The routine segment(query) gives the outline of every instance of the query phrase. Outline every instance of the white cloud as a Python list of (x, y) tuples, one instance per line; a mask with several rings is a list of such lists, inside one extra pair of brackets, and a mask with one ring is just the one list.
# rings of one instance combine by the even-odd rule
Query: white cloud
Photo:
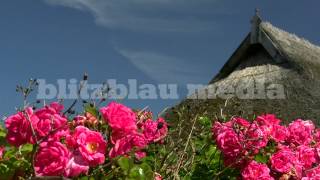
[(130, 61), (133, 65), (150, 77), (158, 82), (163, 83), (181, 83), (179, 84), (189, 83), (202, 82), (204, 76), (200, 70), (204, 68), (200, 64), (194, 63), (188, 63), (188, 62), (178, 58), (165, 55), (157, 53), (144, 51), (120, 50), (116, 50), (124, 57)]
[(212, 14), (214, 6), (216, 0), (44, 0), (51, 5), (60, 5), (92, 13), (97, 24), (102, 25), (108, 28), (119, 28), (140, 31), (158, 31), (181, 32), (195, 32), (212, 30), (215, 26), (212, 20), (207, 17), (210, 13)]

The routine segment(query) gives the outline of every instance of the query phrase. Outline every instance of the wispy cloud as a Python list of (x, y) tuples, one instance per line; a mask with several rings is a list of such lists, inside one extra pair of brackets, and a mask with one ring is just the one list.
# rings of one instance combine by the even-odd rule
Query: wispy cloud
[(195, 32), (212, 30), (215, 26), (214, 22), (206, 17), (208, 14), (212, 14), (216, 3), (216, 0), (44, 0), (51, 5), (60, 5), (92, 13), (97, 24), (110, 28), (120, 28), (138, 31), (158, 31), (181, 32)]
[[(149, 32), (143, 33), (143, 38), (139, 39), (139, 47), (145, 50), (139, 51), (132, 50), (132, 42), (128, 40), (131, 45), (120, 45), (120, 48), (124, 46), (129, 48), (115, 49), (118, 53), (132, 63), (135, 67), (143, 72), (151, 78), (159, 82), (172, 82), (177, 83), (202, 82), (205, 76), (201, 70), (205, 68), (199, 63), (194, 62), (189, 59), (182, 59), (172, 54), (168, 55), (162, 50), (156, 48), (157, 46), (150, 47), (149, 39), (156, 39), (160, 36), (169, 39), (176, 38), (177, 35), (181, 40), (183, 37), (187, 38), (191, 36), (199, 36), (203, 34), (216, 32), (218, 27), (212, 18), (214, 14), (225, 14), (225, 11), (221, 12), (216, 7), (218, 0), (43, 0), (52, 5), (68, 7), (90, 13), (94, 16), (96, 23), (110, 29), (116, 29), (129, 30), (135, 32)], [(114, 40), (118, 38), (113, 36)], [(185, 47), (185, 44), (180, 45)], [(119, 45), (114, 46), (119, 48)], [(147, 49), (153, 49), (152, 51)]]
[(192, 83), (199, 82), (203, 81), (204, 76), (200, 70), (204, 68), (199, 64), (195, 63), (191, 63), (178, 58), (165, 55), (153, 52), (143, 51), (121, 50), (116, 50), (124, 57), (128, 59), (133, 65), (150, 77), (158, 82), (167, 83), (171, 82), (172, 83), (182, 83), (180, 84), (188, 83)]

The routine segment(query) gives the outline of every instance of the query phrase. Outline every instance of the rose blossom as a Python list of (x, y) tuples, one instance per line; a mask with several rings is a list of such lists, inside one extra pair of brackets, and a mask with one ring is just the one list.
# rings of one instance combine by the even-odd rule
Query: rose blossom
[(276, 118), (276, 116), (272, 114), (265, 114), (267, 115), (258, 116), (255, 121), (257, 122), (260, 128), (266, 135), (272, 139), (277, 142), (282, 142), (286, 140), (288, 133), (287, 128), (283, 126), (280, 125), (281, 120)]
[(266, 146), (268, 142), (268, 135), (262, 130), (260, 128), (257, 124), (256, 122), (253, 122), (250, 127), (247, 131), (245, 135), (245, 148), (249, 150), (252, 150), (257, 151), (262, 148)]
[(161, 140), (166, 136), (168, 131), (167, 124), (163, 118), (160, 118), (156, 121), (154, 121), (150, 119), (146, 120), (142, 128), (143, 129), (143, 133), (146, 139), (149, 143), (153, 142), (157, 142)]
[(305, 171), (306, 177), (303, 177), (302, 180), (316, 180), (320, 179), (320, 165), (319, 165), (316, 167)]
[(83, 126), (77, 126), (75, 130), (73, 137), (78, 148), (84, 160), (86, 160), (90, 165), (91, 166), (95, 166), (99, 164), (103, 164), (105, 160), (106, 144), (107, 146), (107, 144), (100, 132), (93, 131)]
[(268, 126), (279, 125), (280, 121), (281, 122), (279, 118), (278, 120), (274, 114), (265, 114), (267, 115), (262, 115), (257, 117), (255, 121), (258, 122), (259, 125), (266, 125)]
[(289, 133), (288, 141), (295, 144), (296, 145), (309, 145), (312, 140), (312, 132), (315, 128), (314, 124), (309, 120), (305, 121), (299, 119), (295, 121), (291, 123), (290, 123), (288, 127)]
[(63, 175), (64, 171), (69, 160), (69, 152), (67, 148), (62, 144), (61, 143), (56, 141), (51, 141), (53, 142), (42, 142), (40, 145), (35, 157), (35, 162), (34, 166), (36, 173), (37, 176), (58, 176)]
[(219, 122), (217, 121), (215, 121), (213, 125), (211, 130), (212, 132), (212, 137), (215, 141), (217, 137), (222, 131), (223, 133), (224, 129), (230, 129), (230, 128), (223, 125)]
[(229, 129), (224, 132), (221, 132), (221, 133), (217, 135), (216, 142), (219, 149), (225, 154), (237, 154), (241, 152), (242, 148), (242, 147), (239, 140), (238, 136), (234, 131)]
[(129, 108), (121, 104), (119, 104), (115, 102), (111, 102), (108, 106), (101, 108), (100, 111), (103, 117), (112, 129), (114, 131), (122, 131), (127, 134), (128, 134), (137, 130), (136, 121), (136, 114)]
[(220, 124), (221, 123), (216, 122), (213, 128), (214, 134), (213, 136), (215, 139), (217, 146), (222, 152), (224, 156), (224, 161), (225, 165), (230, 165), (237, 166), (244, 163), (244, 159), (240, 159), (243, 157), (241, 157), (243, 149), (242, 144), (241, 146), (240, 141), (243, 141), (243, 136), (240, 135), (235, 133), (233, 129)]
[(284, 142), (287, 138), (289, 133), (286, 127), (284, 126), (278, 125), (274, 125), (273, 127), (273, 131), (271, 133), (271, 139), (272, 139), (276, 142)]
[(84, 160), (79, 151), (75, 151), (70, 155), (69, 160), (66, 166), (64, 174), (65, 177), (76, 177), (82, 174), (87, 174), (89, 169), (89, 164)]
[[(233, 124), (229, 123), (221, 123), (217, 121), (213, 124), (212, 130), (211, 128), (212, 132), (212, 136), (215, 141), (218, 136), (218, 135), (226, 131), (234, 131), (233, 126)], [(238, 136), (242, 138), (243, 138), (243, 133), (242, 131), (238, 131)]]
[(315, 129), (315, 130), (313, 134), (313, 137), (314, 141), (319, 142), (320, 142), (320, 129), (319, 128)]
[(73, 120), (73, 125), (80, 126), (84, 126), (86, 121), (86, 117), (82, 115), (78, 115), (74, 117)]
[(302, 146), (297, 147), (297, 151), (299, 159), (299, 160), (302, 164), (305, 169), (311, 168), (313, 163), (317, 162), (316, 161), (316, 158), (314, 149), (304, 145), (300, 145)]
[(16, 114), (8, 117), (5, 121), (5, 125), (8, 131), (6, 138), (9, 144), (13, 145), (17, 147), (23, 144), (28, 143), (35, 143), (35, 140), (33, 136), (32, 130), (30, 124), (30, 120), (33, 125), (36, 124), (39, 120), (37, 116), (35, 116), (31, 107), (27, 107), (24, 112), (19, 112)]
[(58, 103), (54, 102), (47, 106), (46, 106), (36, 111), (35, 114), (39, 119), (39, 120), (35, 125), (35, 130), (38, 136), (43, 137), (45, 137), (51, 131), (66, 126), (67, 120), (62, 114), (61, 116), (61, 110), (63, 109), (63, 105), (62, 105)]
[(98, 123), (98, 119), (90, 113), (88, 112), (87, 112), (83, 115), (78, 115), (73, 118), (73, 125), (79, 126), (78, 125), (84, 126), (87, 125), (96, 125)]
[(271, 163), (271, 167), (275, 170), (281, 173), (287, 173), (291, 171), (291, 170), (295, 168), (295, 165), (299, 163), (297, 158), (293, 151), (291, 149), (287, 148), (284, 147), (284, 148), (280, 150), (271, 156), (270, 161)]
[(139, 160), (145, 157), (146, 157), (147, 153), (146, 155), (146, 152), (140, 151), (136, 152), (135, 153), (135, 157)]
[[(250, 127), (250, 123), (245, 119), (239, 117), (235, 117), (229, 122), (231, 122), (230, 127), (234, 127), (242, 129), (246, 129)], [(224, 123), (227, 125), (229, 125), (229, 123)]]
[(147, 146), (147, 142), (143, 135), (141, 134), (136, 133), (134, 134), (130, 134), (116, 141), (114, 147), (110, 150), (109, 155), (110, 158), (112, 158), (116, 157), (120, 155), (124, 155), (128, 153), (133, 149), (131, 148), (137, 148), (139, 151)]
[(63, 128), (59, 128), (58, 130), (53, 131), (47, 136), (45, 136), (47, 137), (41, 140), (52, 141), (58, 141), (65, 140), (67, 137), (71, 136), (70, 131), (70, 130), (67, 126)]
[(258, 179), (265, 180), (273, 180), (274, 178), (270, 176), (270, 169), (265, 164), (259, 163), (255, 161), (251, 161), (243, 170), (241, 174), (243, 179), (246, 180), (254, 180)]

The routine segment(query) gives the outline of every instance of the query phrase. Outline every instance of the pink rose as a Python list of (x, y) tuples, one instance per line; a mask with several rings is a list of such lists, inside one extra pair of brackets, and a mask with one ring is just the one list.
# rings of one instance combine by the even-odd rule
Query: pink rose
[(299, 164), (298, 160), (296, 156), (292, 150), (287, 148), (283, 148), (271, 156), (270, 160), (272, 169), (276, 170), (277, 172), (284, 173), (288, 173), (293, 169), (295, 169), (295, 165)]
[(260, 128), (264, 133), (265, 134), (272, 139), (277, 142), (282, 142), (286, 140), (288, 133), (286, 127), (280, 125), (281, 120), (276, 118), (276, 116), (272, 114), (265, 114), (267, 115), (258, 116), (255, 121), (257, 122), (260, 127)]
[(34, 115), (31, 107), (27, 107), (24, 112), (19, 112), (16, 114), (8, 117), (5, 121), (5, 125), (8, 131), (6, 138), (9, 144), (13, 145), (17, 147), (23, 144), (30, 143), (35, 143), (35, 142), (29, 120), (30, 120), (34, 128), (34, 124), (35, 124), (39, 121), (37, 116)]
[(52, 142), (42, 142), (40, 145), (35, 157), (35, 162), (34, 166), (36, 173), (37, 176), (59, 176), (63, 175), (64, 171), (69, 160), (69, 152), (67, 148), (62, 144), (60, 142), (54, 141)]
[(245, 135), (245, 148), (248, 150), (252, 150), (256, 152), (267, 145), (268, 141), (268, 134), (267, 134), (262, 130), (260, 128), (257, 124), (256, 122), (253, 122), (250, 127), (247, 131)]
[(316, 162), (316, 158), (314, 149), (304, 145), (300, 145), (302, 146), (297, 147), (297, 151), (299, 160), (302, 164), (305, 169), (311, 168), (313, 164), (314, 163)]
[(221, 124), (220, 122), (216, 121), (215, 121), (213, 125), (211, 130), (212, 132), (212, 137), (215, 141), (217, 137), (221, 132), (222, 132), (227, 129), (232, 129), (229, 127), (227, 127)]
[(315, 150), (316, 162), (319, 163), (320, 161), (320, 142), (317, 143), (313, 146)]
[(255, 161), (251, 161), (243, 170), (241, 174), (243, 179), (246, 180), (254, 180), (258, 179), (265, 180), (273, 180), (274, 178), (270, 176), (270, 170), (267, 166), (267, 165), (259, 163)]
[(217, 134), (216, 142), (219, 149), (225, 154), (238, 154), (242, 151), (242, 147), (240, 143), (239, 137), (238, 136), (234, 131), (229, 129), (224, 132), (221, 132), (218, 136)]
[(222, 123), (221, 125), (226, 127), (231, 128), (237, 131), (238, 132), (245, 133), (248, 128), (250, 127), (251, 123), (250, 123), (245, 119), (238, 117), (233, 117), (231, 120), (225, 123)]
[(215, 140), (216, 143), (218, 148), (222, 151), (224, 158), (224, 162), (226, 166), (231, 165), (234, 167), (238, 166), (244, 163), (244, 159), (240, 156), (243, 154), (243, 148), (240, 142), (244, 141), (243, 140), (243, 136), (235, 133), (234, 130), (228, 127), (224, 126), (219, 123), (215, 123), (214, 127), (213, 128)]
[(66, 166), (64, 174), (65, 177), (76, 177), (82, 174), (87, 174), (89, 169), (89, 164), (84, 160), (79, 151), (74, 151), (71, 155), (69, 160)]
[(110, 158), (112, 158), (129, 153), (132, 149), (133, 148), (137, 148), (135, 149), (140, 150), (146, 147), (147, 146), (147, 142), (143, 135), (141, 134), (135, 133), (137, 134), (130, 134), (116, 141), (114, 147), (110, 150), (109, 155)]
[(137, 130), (136, 119), (136, 114), (129, 108), (121, 104), (119, 104), (115, 102), (111, 102), (108, 106), (101, 108), (100, 111), (103, 117), (112, 129), (114, 131), (122, 131), (127, 134), (134, 132)]
[[(213, 124), (212, 130), (211, 128), (212, 132), (212, 135), (214, 140), (216, 140), (217, 136), (222, 133), (226, 131), (234, 131), (233, 127), (233, 123), (228, 123), (230, 122), (225, 123), (221, 123), (217, 121)], [(243, 138), (243, 133), (242, 131), (238, 131), (238, 135)]]
[(145, 157), (146, 157), (147, 153), (146, 155), (146, 152), (140, 151), (136, 152), (135, 151), (135, 155), (136, 159), (140, 160), (141, 159)]
[(271, 133), (271, 139), (272, 139), (276, 142), (282, 142), (286, 141), (287, 137), (289, 133), (286, 127), (284, 126), (279, 125), (275, 125), (274, 124), (273, 129)]
[(66, 126), (67, 122), (67, 120), (64, 116), (60, 114), (62, 109), (63, 109), (63, 106), (58, 103), (54, 102), (48, 106), (46, 106), (36, 111), (35, 114), (39, 119), (39, 120), (35, 125), (35, 130), (38, 136), (43, 137), (47, 136), (49, 132), (62, 127)]
[(280, 125), (278, 124), (282, 121), (279, 119), (277, 119), (275, 115), (271, 114), (265, 114), (267, 115), (262, 115), (257, 117), (255, 121), (259, 123), (258, 124), (262, 126), (264, 125), (271, 126), (276, 125)]
[(68, 137), (71, 136), (70, 133), (70, 131), (68, 127), (66, 125), (66, 127), (58, 129), (58, 130), (51, 132), (49, 136), (45, 139), (48, 141), (61, 141), (63, 138), (64, 140)]
[(319, 142), (320, 142), (320, 129), (318, 128), (316, 129), (315, 130), (313, 136), (314, 141)]
[(65, 107), (61, 104), (57, 102), (52, 102), (49, 107), (54, 110), (56, 114), (60, 114), (64, 108)]
[(79, 126), (84, 126), (86, 121), (86, 117), (82, 115), (78, 115), (73, 118), (74, 125)]
[(149, 143), (156, 142), (160, 141), (161, 140), (166, 136), (168, 131), (167, 124), (163, 118), (160, 118), (156, 121), (154, 121), (150, 119), (146, 121), (145, 122), (142, 128), (143, 129), (143, 133), (146, 139)]
[(312, 140), (312, 132), (315, 128), (314, 124), (310, 120), (304, 121), (299, 119), (289, 124), (288, 128), (289, 134), (288, 140), (290, 143), (294, 143), (296, 145), (309, 145)]
[(90, 165), (91, 166), (95, 166), (99, 164), (103, 164), (105, 160), (105, 156), (106, 148), (107, 144), (100, 132), (93, 131), (83, 126), (77, 126), (75, 130), (73, 137), (78, 148), (84, 160), (86, 160)]
[(306, 177), (303, 177), (302, 180), (319, 180), (320, 178), (320, 165), (319, 165), (316, 167), (305, 171)]
[[(246, 129), (250, 127), (250, 123), (245, 119), (239, 117), (235, 117), (229, 122), (231, 122), (230, 127), (235, 127), (241, 129)], [(227, 125), (230, 123), (224, 123)]]

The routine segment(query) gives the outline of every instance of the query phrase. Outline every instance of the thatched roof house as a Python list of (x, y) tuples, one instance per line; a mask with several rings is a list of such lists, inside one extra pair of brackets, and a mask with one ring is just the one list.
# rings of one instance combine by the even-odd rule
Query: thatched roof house
[(238, 115), (246, 117), (264, 113), (273, 113), (287, 121), (291, 121), (297, 118), (311, 119), (320, 121), (320, 47), (316, 46), (305, 40), (282, 30), (274, 26), (267, 22), (263, 22), (257, 14), (253, 17), (251, 31), (215, 77), (211, 80), (206, 88), (199, 90), (175, 108), (190, 107), (200, 113), (206, 113), (210, 116), (220, 116), (222, 108), (224, 114), (229, 116)]

